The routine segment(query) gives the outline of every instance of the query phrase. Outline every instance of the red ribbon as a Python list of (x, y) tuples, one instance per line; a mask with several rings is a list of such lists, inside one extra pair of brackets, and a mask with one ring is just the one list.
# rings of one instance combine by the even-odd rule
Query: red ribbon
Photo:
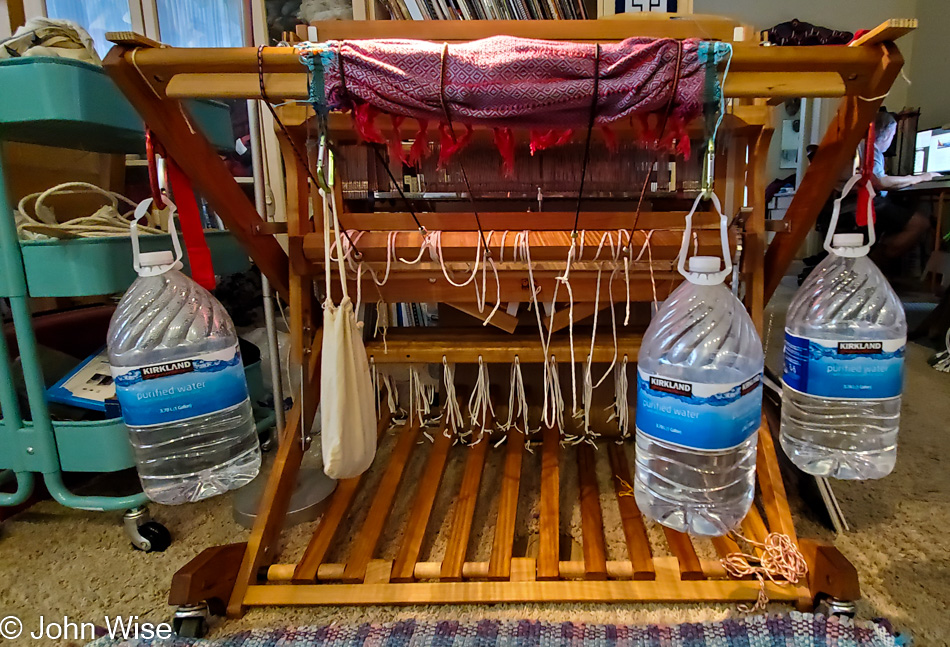
[(858, 226), (864, 227), (868, 226), (867, 213), (871, 213), (872, 218), (876, 223), (876, 215), (874, 209), (873, 201), (871, 201), (869, 189), (872, 185), (875, 148), (875, 129), (872, 121), (869, 127), (865, 143), (865, 151), (861, 171), (862, 179), (858, 184), (856, 222)]
[(216, 284), (211, 257), (202, 226), (197, 202), (189, 180), (185, 174), (172, 159), (166, 158), (169, 180), (177, 208), (181, 233), (187, 250), (192, 279), (207, 290), (213, 290)]

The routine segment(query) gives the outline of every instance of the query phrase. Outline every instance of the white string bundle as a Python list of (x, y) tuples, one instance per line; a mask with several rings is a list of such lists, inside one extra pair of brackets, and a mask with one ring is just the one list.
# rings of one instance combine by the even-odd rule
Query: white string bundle
[(624, 355), (621, 362), (614, 366), (614, 403), (606, 408), (613, 411), (606, 422), (617, 421), (618, 428), (621, 434), (621, 442), (630, 437), (630, 421), (628, 397), (629, 387), (627, 368), (628, 362), (627, 355)]
[(519, 357), (516, 355), (511, 366), (511, 370), (508, 407), (508, 417), (506, 423), (500, 426), (502, 430), (507, 431), (516, 426), (516, 420), (520, 417), (522, 430), (526, 438), (526, 447), (531, 451), (527, 444), (527, 435), (536, 431), (530, 428), (528, 416), (529, 411)]
[(443, 414), (445, 426), (444, 434), (449, 437), (455, 436), (457, 441), (462, 435), (464, 422), (455, 387), (454, 378), (454, 364), (448, 363), (447, 359), (444, 355), (442, 359), (443, 367), (443, 375), (445, 390), (445, 402), (443, 406)]
[[(418, 420), (420, 426), (424, 426), (428, 421), (431, 414), (431, 408), (435, 395), (435, 385), (423, 380), (417, 365), (409, 365), (409, 375), (410, 415), (415, 416)], [(431, 441), (433, 439), (427, 433), (423, 432)]]
[(468, 402), (468, 409), (473, 429), (478, 429), (479, 433), (478, 438), (471, 444), (476, 444), (482, 441), (486, 432), (490, 433), (495, 414), (489, 391), (490, 385), (488, 368), (479, 355), (476, 383)]

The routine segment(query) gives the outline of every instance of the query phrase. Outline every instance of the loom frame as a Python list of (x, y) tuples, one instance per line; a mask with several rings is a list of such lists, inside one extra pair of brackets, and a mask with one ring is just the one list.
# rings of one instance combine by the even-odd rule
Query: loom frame
[[(409, 521), (397, 559), (375, 559), (376, 549), (402, 478), (404, 464), (416, 446), (418, 424), (406, 424), (383, 471), (383, 477), (345, 563), (325, 562), (360, 485), (360, 478), (340, 482), (300, 562), (278, 562), (281, 531), (302, 458), (301, 429), (309, 429), (317, 408), (321, 335), (312, 285), (322, 263), (321, 218), (309, 219), (311, 189), (286, 137), (280, 137), (287, 184), (287, 252), (277, 240), (275, 226), (262, 220), (203, 136), (189, 127), (181, 98), (261, 98), (255, 48), (175, 50), (131, 34), (118, 34), (104, 65), (150, 128), (290, 306), (293, 361), (304, 367), (302, 392), (317, 396), (295, 398), (263, 494), (261, 511), (246, 543), (208, 548), (174, 575), (169, 603), (185, 606), (210, 601), (233, 617), (252, 606), (287, 605), (493, 603), (500, 602), (755, 601), (759, 588), (757, 581), (728, 579), (718, 562), (699, 560), (688, 536), (664, 530), (672, 557), (654, 557), (633, 498), (618, 496), (629, 559), (612, 562), (606, 558), (594, 453), (587, 444), (571, 450), (577, 463), (584, 544), (581, 558), (561, 560), (558, 547), (559, 456), (558, 429), (543, 429), (540, 540), (537, 557), (513, 557), (512, 544), (524, 445), (516, 430), (503, 450), (504, 468), (490, 561), (466, 561), (466, 548), (488, 442), (469, 448), (460, 493), (452, 510), (454, 544), (441, 563), (418, 561), (427, 523)], [(914, 27), (913, 21), (890, 21), (862, 38), (853, 48), (768, 48), (736, 41), (732, 71), (723, 91), (735, 102), (723, 128), (748, 146), (748, 165), (735, 146), (717, 170), (717, 191), (732, 191), (732, 204), (741, 206), (744, 187), (752, 198), (731, 235), (742, 240), (745, 302), (761, 334), (764, 308), (810, 228), (904, 62), (893, 41)], [(336, 22), (315, 24), (321, 40), (397, 36), (456, 42), (498, 34), (608, 42), (631, 36), (733, 38), (738, 24), (710, 17), (672, 20), (668, 16), (637, 20), (557, 22)], [(767, 419), (763, 419), (757, 457), (758, 499), (741, 529), (760, 541), (771, 530), (789, 534), (804, 553), (810, 569), (807, 581), (796, 585), (767, 584), (769, 596), (810, 610), (821, 596), (853, 601), (860, 596), (856, 570), (834, 546), (797, 537)], [(767, 104), (790, 97), (843, 97), (843, 101), (787, 213), (785, 228), (766, 246), (765, 159), (772, 133)], [(376, 361), (437, 362), (448, 353), (457, 362), (539, 361), (537, 335), (476, 335), (467, 340), (448, 331), (417, 339), (390, 337), (387, 354), (373, 341), (366, 348)], [(269, 47), (263, 53), (267, 97), (276, 101), (307, 98), (306, 73), (290, 49)], [(475, 304), (470, 294), (458, 295), (433, 282), (432, 267), (400, 273), (388, 296), (423, 294), (471, 313)], [(517, 214), (543, 251), (563, 263), (569, 241), (568, 214), (544, 214), (544, 219)], [(412, 506), (426, 521), (451, 448), (440, 434), (433, 445)], [(458, 214), (425, 214), (429, 228), (455, 228), (446, 249), (451, 261), (469, 259), (478, 234)], [(310, 110), (302, 106), (283, 106), (280, 114), (295, 138), (304, 139)], [(368, 228), (414, 230), (404, 212), (365, 217)], [(602, 231), (621, 227), (630, 213), (582, 213)], [(629, 480), (629, 466), (622, 451), (609, 447), (611, 473)], [(525, 289), (513, 269), (501, 286), (506, 299), (516, 299)], [(337, 138), (354, 137), (343, 115), (330, 115), (330, 134)], [(579, 307), (593, 308), (590, 274), (581, 277)], [(419, 250), (419, 233), (402, 234), (403, 255)], [(370, 236), (361, 247), (371, 262), (383, 245)], [(620, 341), (624, 353), (636, 353), (640, 337), (631, 334)], [(713, 542), (720, 556), (736, 549), (730, 538)], [(651, 300), (650, 287), (642, 282), (633, 287), (639, 300)], [(678, 214), (646, 213), (647, 222), (668, 222)], [(549, 296), (553, 270), (540, 278), (542, 293)], [(563, 314), (553, 313), (549, 326), (563, 326)], [(661, 257), (655, 270), (674, 275)], [(390, 426), (388, 415), (379, 421), (380, 435)], [(559, 340), (555, 353), (567, 353), (566, 343)], [(595, 352), (605, 360), (609, 352), (600, 345)]]

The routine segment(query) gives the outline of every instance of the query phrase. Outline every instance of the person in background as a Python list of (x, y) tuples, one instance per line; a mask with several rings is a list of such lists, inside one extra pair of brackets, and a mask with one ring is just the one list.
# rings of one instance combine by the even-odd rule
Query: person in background
[[(876, 260), (888, 260), (900, 257), (909, 251), (931, 228), (930, 218), (919, 212), (912, 200), (900, 199), (893, 195), (894, 191), (932, 180), (939, 175), (932, 173), (923, 173), (919, 175), (891, 176), (886, 173), (883, 153), (889, 149), (897, 131), (897, 121), (892, 113), (882, 109), (875, 118), (875, 140), (873, 150), (872, 184), (876, 194), (874, 202), (878, 243), (872, 253)], [(864, 141), (859, 147), (859, 154), (863, 161), (865, 146)], [(851, 207), (850, 224), (857, 227)]]

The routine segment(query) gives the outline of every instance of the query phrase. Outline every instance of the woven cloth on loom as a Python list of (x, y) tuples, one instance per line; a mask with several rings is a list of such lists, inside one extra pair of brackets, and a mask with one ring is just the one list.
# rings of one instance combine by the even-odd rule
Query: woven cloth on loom
[(768, 647), (775, 645), (802, 647), (896, 647), (904, 643), (903, 638), (892, 634), (885, 621), (865, 622), (848, 619), (792, 612), (781, 616), (755, 616), (714, 622), (637, 626), (497, 620), (425, 622), (408, 621), (380, 624), (336, 624), (328, 626), (253, 630), (209, 641), (179, 638), (166, 641), (114, 641), (104, 638), (91, 643), (88, 647), (225, 647), (362, 647), (383, 645), (393, 647)]
[(715, 67), (730, 49), (727, 44), (694, 40), (635, 38), (601, 45), (599, 64), (595, 65), (595, 44), (499, 37), (447, 45), (443, 75), (443, 44), (412, 40), (368, 40), (334, 41), (312, 46), (304, 59), (311, 67), (322, 66), (322, 74), (314, 74), (310, 97), (332, 110), (352, 109), (362, 103), (391, 115), (445, 122), (442, 98), (453, 122), (499, 128), (573, 128), (587, 124), (593, 94), (595, 66), (600, 76), (595, 124), (608, 125), (628, 117), (670, 111), (672, 116), (687, 123), (701, 114), (705, 103), (718, 101), (721, 95)]

